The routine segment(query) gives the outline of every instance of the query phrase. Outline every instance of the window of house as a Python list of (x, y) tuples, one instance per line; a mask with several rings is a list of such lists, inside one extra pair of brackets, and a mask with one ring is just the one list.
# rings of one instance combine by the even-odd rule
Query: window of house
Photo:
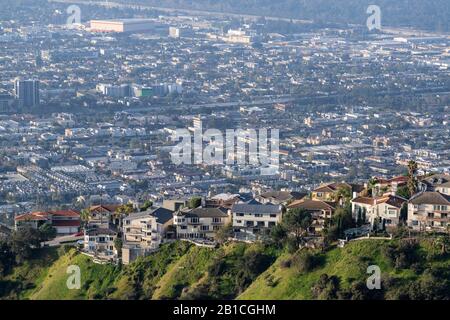
[(202, 225), (201, 228), (202, 231), (209, 231), (209, 226), (207, 225)]
[(255, 217), (263, 217), (263, 215), (261, 214), (255, 214)]
[(276, 218), (277, 215), (275, 214), (270, 214), (271, 219), (272, 218)]

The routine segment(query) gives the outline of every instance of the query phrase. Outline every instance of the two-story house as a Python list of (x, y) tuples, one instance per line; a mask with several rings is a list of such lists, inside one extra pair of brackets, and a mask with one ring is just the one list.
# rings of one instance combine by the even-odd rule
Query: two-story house
[(313, 200), (326, 201), (331, 202), (336, 201), (336, 194), (340, 188), (348, 188), (351, 192), (353, 198), (362, 194), (365, 189), (364, 185), (355, 184), (351, 184), (343, 182), (341, 183), (332, 183), (323, 185), (315, 189), (311, 193), (311, 199)]
[(355, 220), (364, 219), (363, 223), (369, 222), (372, 226), (376, 223), (383, 225), (388, 229), (398, 227), (401, 217), (402, 208), (407, 201), (407, 200), (401, 197), (389, 194), (379, 197), (357, 197), (351, 200), (352, 208), (352, 215)]
[(408, 204), (408, 225), (415, 230), (422, 231), (448, 231), (450, 224), (450, 195), (435, 191), (427, 191), (418, 194), (412, 198), (410, 200)]
[(283, 208), (281, 205), (263, 204), (253, 201), (255, 202), (241, 203), (234, 204), (231, 209), (232, 215), (232, 221), (235, 238), (238, 239), (253, 241), (258, 239), (269, 231), (274, 226), (281, 222), (283, 212)]
[(198, 207), (200, 208), (190, 209), (186, 208), (175, 212), (173, 216), (174, 218), (173, 223), (176, 228), (177, 238), (182, 239), (206, 239), (210, 240), (214, 239), (216, 232), (225, 225), (230, 222), (230, 216), (226, 208), (218, 207), (210, 207), (206, 208)]
[(37, 229), (47, 222), (49, 224), (56, 229), (56, 235), (59, 236), (69, 235), (78, 233), (80, 230), (81, 221), (79, 212), (72, 210), (60, 210), (56, 211), (35, 212), (18, 215), (15, 219), (15, 226), (16, 230), (22, 226), (29, 226), (35, 229)]

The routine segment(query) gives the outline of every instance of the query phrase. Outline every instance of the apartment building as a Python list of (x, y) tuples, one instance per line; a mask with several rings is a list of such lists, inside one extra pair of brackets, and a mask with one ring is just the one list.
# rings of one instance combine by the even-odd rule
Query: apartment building
[(223, 226), (230, 222), (230, 216), (226, 208), (216, 207), (203, 208), (199, 207), (200, 208), (191, 209), (185, 208), (174, 213), (174, 218), (173, 223), (176, 228), (177, 238), (182, 239), (206, 239), (210, 240), (214, 239), (215, 233)]
[(248, 203), (238, 203), (233, 205), (231, 209), (233, 229), (237, 239), (254, 241), (258, 239), (262, 235), (269, 231), (272, 227), (281, 222), (283, 210), (282, 205), (262, 204), (255, 201)]
[(160, 245), (164, 242), (167, 237), (171, 237), (169, 228), (173, 223), (173, 211), (163, 208), (157, 208), (141, 212), (132, 214), (123, 219), (123, 236), (122, 259), (123, 264), (127, 264), (133, 261), (140, 256), (145, 256), (158, 249)]

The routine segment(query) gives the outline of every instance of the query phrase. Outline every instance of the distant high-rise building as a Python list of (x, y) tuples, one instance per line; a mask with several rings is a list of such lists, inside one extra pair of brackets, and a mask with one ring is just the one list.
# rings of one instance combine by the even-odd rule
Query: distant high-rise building
[(39, 105), (40, 101), (39, 90), (39, 80), (16, 80), (14, 87), (16, 96), (24, 107), (33, 107)]

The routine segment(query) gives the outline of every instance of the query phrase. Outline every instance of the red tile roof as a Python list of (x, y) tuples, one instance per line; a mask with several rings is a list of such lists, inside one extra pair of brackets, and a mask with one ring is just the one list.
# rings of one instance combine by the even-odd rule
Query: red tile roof
[(44, 221), (48, 220), (48, 213), (42, 212), (35, 212), (33, 213), (28, 213), (20, 215), (19, 215), (16, 217), (15, 218), (16, 221)]
[(56, 211), (50, 211), (49, 213), (53, 215), (53, 216), (64, 217), (79, 217), (80, 215), (80, 213), (74, 210), (60, 210)]

